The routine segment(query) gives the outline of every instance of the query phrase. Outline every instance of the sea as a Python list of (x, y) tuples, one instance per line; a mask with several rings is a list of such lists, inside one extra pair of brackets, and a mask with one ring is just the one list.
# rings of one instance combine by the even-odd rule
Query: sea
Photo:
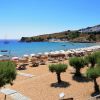
[[(92, 46), (97, 44), (95, 43), (80, 43), (64, 42), (21, 42), (18, 40), (10, 40), (4, 41), (6, 40), (0, 40), (0, 56), (1, 55), (5, 53), (7, 53), (12, 56), (16, 56), (21, 57), (26, 54), (28, 55), (32, 54), (36, 54), (41, 53), (54, 51), (65, 50), (74, 49), (87, 47)], [(1, 51), (5, 51), (6, 50), (9, 52), (1, 52)]]

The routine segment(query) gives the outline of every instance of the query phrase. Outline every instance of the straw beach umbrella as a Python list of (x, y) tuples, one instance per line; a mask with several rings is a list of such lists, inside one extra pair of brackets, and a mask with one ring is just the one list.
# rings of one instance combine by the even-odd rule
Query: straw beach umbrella
[(39, 51), (38, 55), (42, 55), (41, 51), (40, 53)]
[(44, 55), (49, 55), (49, 52), (45, 52)]
[(3, 55), (0, 55), (1, 58)]
[(59, 54), (61, 52), (59, 51), (55, 51), (56, 54)]
[(28, 57), (30, 56), (26, 54), (24, 55), (22, 56), (24, 57)]
[(55, 54), (55, 52), (50, 52), (50, 54)]
[(30, 54), (31, 57), (37, 56), (34, 54)]
[(12, 60), (18, 60), (20, 58), (18, 57), (12, 57)]

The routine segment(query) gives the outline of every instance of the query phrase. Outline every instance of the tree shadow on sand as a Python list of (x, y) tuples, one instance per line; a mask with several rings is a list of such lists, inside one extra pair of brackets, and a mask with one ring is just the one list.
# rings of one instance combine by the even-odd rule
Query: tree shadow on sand
[(56, 83), (58, 82), (54, 83), (53, 83), (49, 86), (53, 87), (58, 88), (56, 87), (65, 88), (69, 86), (70, 86), (69, 82), (62, 81), (61, 83)]
[(78, 82), (89, 82), (93, 80), (87, 78), (87, 77), (80, 75), (82, 76), (77, 76), (73, 75), (72, 79)]
[(100, 92), (94, 92), (91, 94), (92, 98), (93, 96), (95, 100), (100, 100)]

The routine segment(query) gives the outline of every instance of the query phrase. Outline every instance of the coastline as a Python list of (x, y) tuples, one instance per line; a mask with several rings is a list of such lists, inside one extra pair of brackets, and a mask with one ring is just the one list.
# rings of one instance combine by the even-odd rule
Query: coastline
[(77, 40), (67, 40), (55, 39), (49, 39), (51, 40), (38, 41), (33, 41), (29, 40), (31, 41), (23, 40), (19, 40), (19, 42), (67, 42), (80, 43), (98, 43), (99, 42), (100, 44), (100, 41), (85, 41), (79, 40), (81, 41)]
[[(1, 48), (0, 50), (7, 50), (11, 51), (11, 55), (13, 56), (17, 56), (20, 57), (24, 55), (25, 54), (29, 55), (34, 53), (35, 54), (48, 52), (53, 51), (65, 50), (76, 49), (85, 47), (89, 47), (94, 45), (98, 45), (100, 42), (96, 43), (76, 43), (68, 41), (67, 42), (63, 41), (65, 42), (30, 42), (32, 43), (28, 42), (30, 43), (24, 42), (20, 42), (17, 40), (18, 41), (14, 40), (16, 41), (12, 40), (14, 41), (9, 41), (9, 42), (8, 44), (4, 44), (4, 42), (2, 41), (0, 41), (0, 48)], [(2, 55), (1, 52), (0, 54)]]

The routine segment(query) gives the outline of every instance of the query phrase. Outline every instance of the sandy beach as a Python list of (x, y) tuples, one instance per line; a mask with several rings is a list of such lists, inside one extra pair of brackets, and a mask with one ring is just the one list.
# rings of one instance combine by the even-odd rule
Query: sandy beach
[(0, 59), (0, 100), (100, 100), (100, 0), (0, 0)]
[[(22, 94), (25, 96), (29, 97), (32, 100), (59, 100), (59, 94), (63, 92), (65, 95), (64, 99), (65, 98), (73, 97), (74, 99), (75, 100), (87, 100), (91, 97), (91, 93), (94, 91), (93, 87), (93, 83), (89, 81), (90, 82), (78, 82), (72, 79), (74, 70), (72, 67), (68, 67), (67, 71), (66, 72), (61, 74), (61, 77), (64, 82), (64, 83), (63, 87), (59, 87), (56, 82), (57, 82), (56, 78), (56, 74), (54, 73), (49, 72), (48, 67), (49, 63), (46, 65), (39, 65), (39, 67), (28, 67), (28, 65), (26, 70), (25, 70), (18, 71), (18, 73), (23, 73), (32, 74), (33, 76), (34, 77), (30, 77), (19, 75), (17, 75), (17, 77), (15, 81), (14, 80), (14, 84), (13, 86), (7, 85), (6, 88), (8, 88), (13, 89)], [(3, 94), (0, 94), (0, 100), (3, 100), (4, 96)], [(7, 95), (7, 100), (12, 100), (9, 95), (8, 97)], [(83, 74), (86, 69), (85, 67), (83, 70), (82, 68), (82, 72)], [(100, 78), (98, 78), (98, 84), (100, 84)], [(67, 60), (62, 63), (67, 63), (68, 65), (68, 60)]]

